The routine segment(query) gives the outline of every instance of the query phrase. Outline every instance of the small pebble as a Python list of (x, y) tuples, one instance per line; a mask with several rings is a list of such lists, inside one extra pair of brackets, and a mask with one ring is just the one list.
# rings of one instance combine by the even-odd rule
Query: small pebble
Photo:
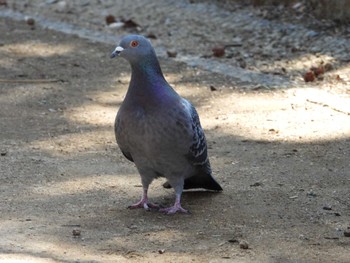
[(250, 187), (255, 187), (262, 186), (262, 183), (260, 182), (255, 182), (255, 183), (250, 185)]
[(107, 27), (114, 28), (118, 29), (123, 27), (124, 25), (124, 23), (122, 22), (115, 22), (107, 25), (109, 26)]
[(247, 67), (247, 63), (243, 60), (240, 60), (239, 62), (239, 66), (242, 68), (246, 68)]
[(35, 20), (33, 19), (34, 18), (28, 17), (25, 19), (27, 24), (30, 26), (34, 26), (35, 24)]
[(328, 205), (327, 205), (323, 207), (323, 210), (332, 210), (332, 207)]
[(57, 11), (59, 12), (63, 12), (67, 11), (68, 7), (68, 5), (66, 1), (59, 1), (57, 4)]
[(230, 243), (239, 243), (239, 242), (236, 238), (232, 238), (227, 241)]
[(177, 51), (173, 50), (167, 50), (167, 53), (168, 57), (176, 57), (177, 55)]
[(239, 247), (242, 249), (248, 249), (249, 247), (249, 245), (246, 241), (242, 240), (241, 242), (240, 240)]
[(344, 236), (346, 237), (350, 237), (350, 227), (348, 227), (347, 230), (344, 231)]
[(130, 229), (136, 229), (139, 227), (136, 225), (132, 224), (127, 227)]
[(165, 253), (165, 249), (161, 249), (159, 250), (158, 251), (159, 254), (164, 254)]
[(81, 235), (81, 231), (77, 229), (73, 229), (72, 233), (74, 237), (79, 237)]
[(326, 63), (324, 66), (324, 68), (325, 72), (333, 70), (333, 65), (330, 63)]
[(309, 190), (311, 191), (308, 191), (306, 195), (310, 197), (316, 197), (317, 195), (313, 190)]

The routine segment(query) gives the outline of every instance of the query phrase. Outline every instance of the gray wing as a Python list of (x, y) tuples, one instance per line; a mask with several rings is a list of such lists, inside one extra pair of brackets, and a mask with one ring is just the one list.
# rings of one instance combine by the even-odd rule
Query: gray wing
[(204, 132), (201, 126), (198, 114), (193, 106), (191, 104), (191, 113), (192, 123), (193, 137), (192, 144), (189, 151), (189, 159), (192, 164), (197, 167), (197, 171), (194, 175), (190, 177), (185, 179), (184, 184), (184, 189), (201, 188), (216, 191), (221, 191), (223, 190), (216, 180), (212, 177), (211, 173), (212, 173), (208, 157), (206, 140)]
[(192, 145), (190, 146), (189, 153), (189, 158), (193, 164), (193, 165), (200, 166), (207, 164), (208, 161), (207, 146), (205, 135), (200, 123), (199, 117), (197, 112), (195, 108), (191, 105), (191, 110), (192, 126), (193, 134)]
[(118, 114), (115, 121), (115, 127), (114, 125), (115, 130), (115, 134), (118, 145), (122, 153), (129, 161), (134, 162), (134, 161), (130, 152), (125, 149), (123, 149), (118, 141), (118, 137), (121, 133), (121, 122), (119, 117), (118, 119)]

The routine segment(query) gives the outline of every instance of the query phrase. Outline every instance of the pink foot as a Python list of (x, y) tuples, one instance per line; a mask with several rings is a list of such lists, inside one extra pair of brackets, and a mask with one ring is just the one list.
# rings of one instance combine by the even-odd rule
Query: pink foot
[(176, 193), (175, 204), (172, 206), (167, 208), (163, 208), (159, 209), (159, 211), (169, 215), (170, 214), (175, 214), (177, 212), (190, 214), (191, 213), (187, 210), (183, 208), (182, 209), (181, 202), (181, 196), (182, 188)]
[(159, 209), (159, 205), (148, 202), (148, 198), (147, 194), (148, 190), (144, 188), (142, 197), (140, 201), (132, 205), (128, 206), (129, 209), (142, 208), (143, 208), (148, 211), (151, 209), (149, 208), (154, 208)]
[(189, 214), (190, 212), (187, 210), (183, 208), (182, 208), (180, 204), (174, 204), (176, 205), (166, 208), (159, 209), (159, 211), (164, 213), (167, 214), (175, 214), (176, 212), (185, 213)]
[(140, 201), (132, 205), (128, 206), (129, 209), (144, 208), (146, 210), (151, 210), (149, 209), (154, 208), (159, 209), (159, 205), (148, 202), (148, 200), (141, 199)]

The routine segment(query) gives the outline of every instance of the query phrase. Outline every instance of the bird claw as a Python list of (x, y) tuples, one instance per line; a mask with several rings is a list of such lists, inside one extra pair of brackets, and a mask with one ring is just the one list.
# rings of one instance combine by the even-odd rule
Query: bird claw
[(159, 209), (160, 212), (164, 212), (163, 213), (168, 215), (177, 213), (178, 212), (187, 214), (191, 214), (190, 213), (189, 211), (185, 209), (180, 206), (178, 206), (174, 205), (174, 206)]
[(144, 208), (145, 210), (150, 211), (151, 209), (152, 208), (159, 209), (159, 205), (143, 201), (142, 199), (140, 202), (139, 200), (139, 202), (132, 205), (128, 206), (129, 209)]

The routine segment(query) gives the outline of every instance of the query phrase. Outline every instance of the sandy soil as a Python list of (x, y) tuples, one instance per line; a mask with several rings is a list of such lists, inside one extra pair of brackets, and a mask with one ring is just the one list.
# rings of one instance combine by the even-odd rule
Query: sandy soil
[[(350, 226), (350, 122), (348, 68), (344, 62), (321, 81), (307, 85), (301, 82), (282, 89), (265, 89), (252, 84), (249, 88), (226, 74), (215, 73), (162, 57), (161, 64), (166, 77), (179, 93), (193, 102), (197, 108), (207, 135), (211, 160), (215, 176), (224, 188), (223, 193), (188, 192), (183, 195), (183, 206), (191, 211), (191, 215), (177, 214), (173, 216), (164, 215), (156, 211), (130, 210), (125, 207), (139, 199), (141, 192), (140, 178), (134, 166), (123, 157), (115, 143), (113, 128), (114, 118), (128, 86), (130, 70), (125, 61), (108, 59), (114, 46), (89, 41), (36, 26), (33, 31), (26, 23), (0, 18), (0, 96), (0, 203), (0, 262), (350, 262), (350, 238), (345, 236)], [(157, 180), (151, 186), (150, 199), (167, 206), (173, 202), (173, 192), (162, 188), (163, 180)], [(342, 80), (332, 78), (339, 73)], [(249, 249), (243, 249), (245, 242)]]

